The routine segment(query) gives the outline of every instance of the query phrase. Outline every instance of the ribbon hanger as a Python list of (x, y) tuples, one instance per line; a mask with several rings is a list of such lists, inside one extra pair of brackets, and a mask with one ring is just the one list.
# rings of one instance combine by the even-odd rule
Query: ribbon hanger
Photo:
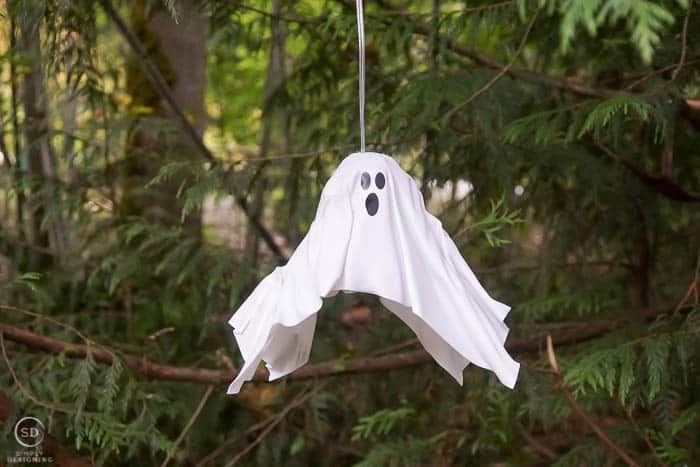
[(365, 142), (365, 39), (364, 32), (363, 9), (363, 0), (356, 0), (357, 25), (358, 31), (358, 37), (359, 73), (359, 109), (360, 131), (360, 151), (365, 152), (366, 143)]

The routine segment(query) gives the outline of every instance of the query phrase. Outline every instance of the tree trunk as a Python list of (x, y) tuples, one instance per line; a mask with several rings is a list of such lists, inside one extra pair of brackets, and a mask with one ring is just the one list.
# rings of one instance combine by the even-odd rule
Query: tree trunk
[[(276, 93), (280, 92), (285, 80), (285, 47), (287, 34), (285, 27), (280, 20), (283, 6), (282, 0), (272, 0), (272, 16), (270, 20), (271, 39), (267, 72), (264, 90), (264, 101), (263, 130), (260, 143), (259, 157), (267, 157), (271, 149), (276, 146), (283, 153), (286, 149), (286, 139), (287, 118), (284, 112), (274, 109), (271, 102)], [(265, 205), (264, 197), (267, 192), (266, 178), (262, 175), (268, 162), (262, 162), (255, 176), (250, 190), (252, 214), (258, 221), (262, 218)], [(256, 269), (259, 252), (259, 236), (257, 230), (250, 223), (246, 237), (246, 256), (250, 261), (251, 268)]]
[[(199, 160), (191, 144), (173, 120), (165, 131), (162, 119), (171, 119), (172, 113), (153, 88), (136, 57), (130, 56), (127, 65), (127, 89), (132, 98), (131, 107), (135, 114), (141, 114), (130, 131), (127, 148), (126, 161), (122, 168), (122, 180), (123, 196), (121, 203), (122, 214), (142, 216), (150, 221), (171, 225), (178, 224), (183, 202), (177, 198), (178, 190), (183, 181), (183, 177), (175, 177), (146, 191), (144, 187), (158, 172), (163, 165), (180, 160)], [(178, 22), (173, 19), (160, 3), (146, 4), (140, 1), (132, 6), (130, 16), (132, 30), (144, 45), (152, 61), (167, 81), (177, 104), (191, 120), (197, 130), (202, 134), (207, 124), (204, 104), (207, 22), (193, 0), (182, 0), (177, 2)], [(200, 213), (191, 213), (184, 222), (192, 234), (199, 235), (201, 223)]]
[[(10, 77), (11, 107), (12, 135), (15, 164), (13, 168), (13, 182), (17, 188), (16, 190), (17, 202), (16, 208), (17, 236), (20, 241), (24, 241), (25, 237), (24, 215), (25, 197), (24, 190), (20, 187), (21, 175), (21, 138), (18, 118), (19, 110), (19, 105), (18, 76), (13, 55), (9, 61)], [(17, 37), (15, 15), (13, 8), (8, 8), (9, 24), (9, 42), (11, 51), (16, 51), (17, 43)]]
[(29, 219), (29, 239), (35, 248), (31, 256), (30, 267), (35, 270), (41, 269), (50, 260), (50, 256), (41, 251), (49, 248), (49, 234), (47, 229), (42, 226), (46, 217), (45, 169), (50, 163), (50, 152), (48, 136), (48, 124), (46, 102), (46, 92), (43, 75), (40, 42), (40, 30), (43, 14), (43, 6), (38, 2), (25, 2), (26, 13), (19, 22), (18, 50), (24, 57), (27, 62), (27, 71), (21, 82), (21, 96), (24, 115), (24, 141), (26, 157), (23, 161), (30, 186), (27, 199), (31, 209)]

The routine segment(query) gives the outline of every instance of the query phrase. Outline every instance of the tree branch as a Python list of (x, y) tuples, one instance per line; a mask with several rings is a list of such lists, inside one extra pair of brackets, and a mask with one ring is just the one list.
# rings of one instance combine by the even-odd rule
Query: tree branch
[(270, 433), (277, 425), (283, 421), (289, 412), (305, 403), (308, 399), (319, 391), (323, 386), (323, 384), (313, 387), (308, 387), (301, 395), (296, 398), (289, 404), (278, 414), (274, 418), (260, 433), (253, 442), (248, 445), (235, 456), (230, 462), (226, 464), (226, 467), (231, 467), (237, 463), (242, 459)]
[[(611, 97), (628, 94), (623, 91), (603, 88), (593, 88), (562, 78), (556, 78), (527, 70), (512, 67), (506, 70), (508, 75), (533, 83), (563, 90), (579, 95), (590, 97)], [(469, 48), (464, 45), (449, 38), (443, 37), (441, 43), (458, 55), (469, 59), (481, 66), (496, 70), (504, 70), (506, 66), (489, 57)], [(409, 16), (403, 8), (387, 0), (377, 0), (377, 3), (385, 9), (401, 15)], [(431, 32), (430, 26), (418, 20), (413, 20), (414, 32), (424, 36), (429, 36)], [(340, 0), (346, 6), (354, 8), (354, 4), (348, 0)]]
[[(100, 0), (102, 7), (135, 54), (143, 70), (157, 93), (168, 105), (173, 113), (176, 120), (190, 140), (194, 147), (202, 157), (211, 162), (218, 163), (217, 159), (204, 143), (198, 132), (187, 118), (182, 110), (178, 105), (166, 81), (156, 66), (152, 63), (144, 46), (119, 15), (110, 0)], [(236, 193), (234, 197), (238, 205), (242, 210), (249, 221), (278, 260), (283, 261), (288, 259), (274, 240), (272, 235), (250, 211), (245, 197)]]
[(688, 28), (689, 20), (693, 2), (690, 2), (688, 5), (687, 11), (685, 16), (681, 35), (682, 43), (681, 53), (679, 61), (677, 66), (672, 73), (671, 78), (672, 81), (675, 80), (682, 69), (684, 65), (686, 56), (687, 48), (687, 42)]
[[(126, 366), (138, 373), (155, 379), (198, 383), (203, 384), (226, 384), (237, 376), (237, 369), (230, 370), (174, 366), (154, 362), (143, 356), (123, 354), (103, 346), (90, 346), (64, 342), (21, 328), (7, 324), (0, 324), (0, 333), (7, 339), (44, 352), (55, 354), (62, 353), (69, 358), (83, 359), (89, 351), (96, 362), (108, 365), (112, 364), (115, 354), (120, 356)], [(338, 359), (304, 366), (288, 376), (287, 379), (297, 380), (344, 375), (382, 372), (416, 366), (431, 361), (431, 356), (423, 349), (380, 356), (360, 357), (346, 360)], [(558, 330), (554, 340), (556, 345), (570, 345), (589, 340), (616, 329), (629, 322), (655, 318), (673, 311), (677, 304), (675, 302), (647, 309), (637, 310), (614, 319), (605, 319), (584, 323), (578, 323)], [(532, 353), (544, 350), (546, 334), (542, 333), (530, 336), (510, 338), (506, 344), (507, 351), (517, 353)], [(267, 381), (269, 373), (263, 368), (259, 368), (254, 377), (254, 381)]]
[(673, 201), (686, 202), (700, 202), (700, 193), (685, 190), (668, 177), (664, 176), (656, 176), (648, 173), (641, 169), (631, 162), (617, 154), (604, 145), (596, 143), (596, 146), (608, 156), (621, 164), (647, 187), (656, 192)]
[[(671, 65), (655, 71), (645, 76), (623, 89), (612, 89), (604, 87), (593, 87), (581, 84), (572, 79), (564, 77), (555, 77), (525, 69), (510, 67), (505, 74), (526, 82), (564, 91), (584, 97), (607, 98), (630, 95), (632, 89), (643, 83), (652, 76), (671, 70), (680, 70), (679, 64), (689, 65), (698, 61), (697, 57), (687, 61), (683, 55), (680, 63)], [(440, 37), (441, 43), (448, 49), (457, 55), (471, 60), (477, 65), (499, 71), (506, 69), (507, 65), (501, 63), (448, 37)], [(698, 131), (700, 131), (700, 116), (698, 116), (698, 100), (684, 99), (680, 108), (682, 116)], [(399, 16), (412, 17), (403, 7), (394, 4), (388, 0), (377, 0), (378, 4), (385, 9)], [(429, 25), (417, 19), (413, 19), (413, 29), (415, 33), (427, 37), (432, 33)], [(348, 8), (354, 9), (354, 3), (349, 0), (338, 0)]]
[[(201, 413), (214, 388), (214, 385), (208, 385), (197, 407), (178, 437), (175, 442), (173, 448), (174, 452), (177, 449)], [(161, 467), (167, 467), (171, 459), (171, 455), (169, 453), (161, 465)]]
[(450, 117), (476, 99), (490, 88), (503, 76), (511, 69), (521, 54), (536, 20), (540, 13), (541, 9), (538, 9), (534, 14), (529, 22), (518, 46), (510, 62), (507, 64), (486, 83), (462, 102), (447, 112), (443, 120), (445, 122), (449, 121)]
[(542, 457), (547, 461), (553, 464), (559, 457), (556, 452), (547, 445), (538, 440), (524, 428), (520, 422), (516, 421), (515, 423), (515, 427), (517, 431), (529, 446)]
[(591, 429), (605, 447), (613, 454), (621, 458), (629, 467), (640, 467), (638, 463), (632, 459), (626, 451), (609, 438), (598, 424), (590, 417), (586, 413), (578, 403), (568, 387), (563, 382), (562, 372), (557, 363), (553, 348), (552, 338), (547, 335), (547, 351), (551, 366), (554, 372), (555, 378), (557, 383), (557, 387), (572, 408), (575, 415), (587, 426)]

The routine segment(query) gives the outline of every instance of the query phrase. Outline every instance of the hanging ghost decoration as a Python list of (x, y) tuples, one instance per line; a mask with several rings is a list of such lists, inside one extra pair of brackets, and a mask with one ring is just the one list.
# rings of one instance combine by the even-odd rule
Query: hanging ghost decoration
[(462, 385), (464, 368), (470, 363), (493, 371), (505, 387), (514, 388), (520, 365), (510, 357), (503, 345), (509, 330), (504, 323), (509, 307), (491, 298), (481, 285), (438, 220), (427, 211), (415, 181), (390, 157), (379, 153), (362, 152), (348, 155), (338, 167), (323, 189), (315, 218), (306, 235), (285, 266), (278, 267), (261, 282), (229, 321), (245, 362), (240, 372), (228, 388), (228, 394), (237, 394), (244, 382), (252, 378), (261, 360), (266, 363), (270, 381), (291, 373), (308, 361), (318, 312), (322, 305), (322, 299), (343, 292), (361, 292), (377, 295), (384, 306), (396, 315), (410, 328), (437, 363)]

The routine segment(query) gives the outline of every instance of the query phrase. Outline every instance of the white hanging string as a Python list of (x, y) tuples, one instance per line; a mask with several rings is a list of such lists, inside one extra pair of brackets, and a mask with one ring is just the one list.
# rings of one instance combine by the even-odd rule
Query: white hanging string
[(364, 32), (363, 9), (363, 0), (356, 0), (357, 24), (358, 31), (359, 69), (359, 108), (360, 130), (360, 148), (361, 152), (365, 152), (365, 39)]

